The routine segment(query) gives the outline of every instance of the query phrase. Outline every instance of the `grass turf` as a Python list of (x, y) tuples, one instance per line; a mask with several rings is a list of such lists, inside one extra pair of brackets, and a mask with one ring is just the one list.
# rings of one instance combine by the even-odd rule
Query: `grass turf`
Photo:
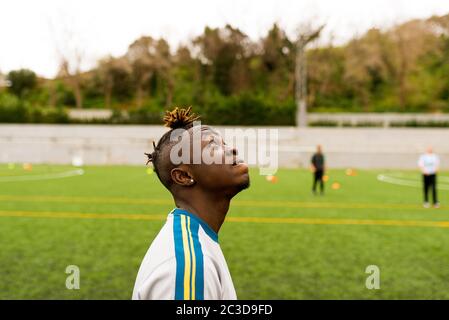
[[(376, 180), (379, 171), (358, 171), (357, 176), (347, 176), (343, 170), (331, 170), (325, 197), (311, 195), (310, 191), (311, 179), (310, 171), (285, 169), (278, 172), (279, 183), (270, 183), (255, 170), (251, 171), (251, 188), (235, 197), (228, 218), (296, 218), (313, 219), (306, 224), (296, 223), (227, 221), (219, 234), (222, 249), (227, 259), (239, 299), (449, 299), (449, 228), (405, 226), (327, 224), (326, 221), (339, 221), (346, 219), (384, 221), (449, 221), (448, 191), (440, 191), (442, 206), (439, 210), (421, 208), (421, 189), (383, 183)], [(74, 169), (66, 166), (34, 166), (31, 171), (0, 165), (0, 299), (130, 299), (139, 264), (151, 242), (163, 224), (163, 219), (150, 220), (122, 219), (127, 215), (166, 216), (173, 206), (169, 194), (160, 184), (154, 174), (148, 175), (145, 168), (120, 166), (84, 167), (85, 175), (61, 179), (28, 181), (2, 181), (2, 177), (33, 176), (52, 174)], [(66, 275), (65, 270), (68, 265), (78, 265), (81, 271), (81, 290), (67, 290), (65, 286)], [(369, 290), (364, 286), (367, 275), (364, 271), (368, 265), (379, 265), (381, 276), (381, 290)], [(418, 172), (402, 172), (411, 179), (419, 179)], [(340, 190), (331, 190), (330, 185), (337, 181), (342, 184)], [(30, 213), (45, 212), (46, 217), (28, 217)], [(51, 218), (50, 215), (75, 214), (75, 217)], [(110, 218), (98, 219), (119, 213), (120, 219)], [(313, 224), (316, 218), (324, 224)], [(88, 218), (87, 213), (96, 215)]]

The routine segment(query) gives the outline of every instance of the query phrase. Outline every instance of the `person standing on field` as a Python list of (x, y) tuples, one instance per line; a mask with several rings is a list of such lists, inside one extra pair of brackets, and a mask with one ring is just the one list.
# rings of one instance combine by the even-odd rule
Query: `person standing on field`
[[(143, 259), (136, 278), (132, 296), (132, 300), (236, 300), (237, 297), (230, 272), (219, 242), (218, 235), (230, 207), (231, 199), (250, 185), (248, 166), (238, 155), (237, 149), (225, 143), (221, 134), (212, 127), (197, 122), (199, 117), (191, 112), (191, 108), (176, 108), (171, 111), (167, 111), (164, 117), (165, 126), (171, 128), (153, 145), (154, 151), (146, 154), (160, 182), (172, 196), (174, 201), (174, 208), (168, 215), (165, 223), (151, 244)], [(198, 156), (199, 162), (193, 160)], [(199, 146), (197, 151), (195, 145)]]
[(318, 182), (320, 185), (320, 192), (322, 196), (324, 193), (324, 182), (323, 178), (325, 169), (325, 159), (323, 154), (321, 145), (319, 145), (318, 144), (316, 153), (312, 156), (311, 161), (312, 170), (314, 173), (314, 179), (313, 186), (312, 190), (315, 195)]
[(421, 155), (419, 159), (418, 164), (421, 170), (423, 178), (424, 203), (423, 206), (428, 209), (430, 206), (428, 195), (430, 188), (432, 191), (432, 196), (433, 204), (434, 208), (439, 208), (439, 203), (437, 197), (437, 174), (439, 169), (440, 163), (439, 157), (434, 153), (432, 147), (429, 147), (426, 153)]

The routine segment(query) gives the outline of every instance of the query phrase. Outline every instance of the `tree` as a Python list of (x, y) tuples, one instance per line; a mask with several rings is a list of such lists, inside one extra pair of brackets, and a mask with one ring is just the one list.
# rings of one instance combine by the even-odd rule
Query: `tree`
[(216, 28), (214, 29), (206, 27), (203, 34), (195, 39), (193, 43), (202, 65), (206, 67), (206, 71), (205, 76), (217, 87), (221, 94), (227, 96), (240, 91), (248, 87), (249, 78), (248, 74), (247, 61), (251, 53), (248, 37), (238, 29), (234, 28), (227, 24), (223, 29)]
[(37, 79), (36, 75), (33, 71), (26, 69), (22, 69), (9, 72), (6, 79), (10, 82), (9, 90), (18, 97), (22, 98), (28, 93), (35, 88), (37, 83)]
[(173, 88), (174, 84), (171, 75), (171, 58), (170, 49), (168, 43), (163, 39), (156, 40), (151, 37), (141, 37), (130, 45), (127, 52), (126, 57), (131, 66), (132, 74), (136, 87), (136, 94), (137, 106), (140, 107), (143, 105), (143, 99), (147, 96), (151, 96), (152, 92), (152, 89), (156, 89), (155, 86), (158, 75), (166, 81), (167, 86), (166, 103), (171, 103), (173, 92)]
[(171, 75), (175, 84), (173, 88), (173, 99), (177, 104), (186, 105), (190, 104), (199, 105), (200, 101), (199, 97), (203, 91), (201, 89), (200, 64), (199, 60), (192, 57), (192, 53), (187, 45), (180, 45), (172, 58), (172, 67), (170, 71)]
[(258, 70), (257, 75), (258, 81), (264, 81), (263, 86), (263, 90), (266, 92), (273, 92), (274, 99), (285, 100), (289, 95), (292, 96), (294, 91), (294, 75), (291, 71), (294, 67), (294, 45), (288, 38), (284, 31), (276, 24), (274, 24), (265, 37), (260, 40), (261, 50), (261, 55), (262, 67)]
[(399, 100), (400, 107), (404, 110), (409, 103), (410, 94), (417, 90), (421, 90), (421, 88), (411, 88), (409, 79), (412, 73), (416, 71), (419, 64), (418, 61), (426, 52), (436, 50), (436, 38), (431, 25), (429, 21), (417, 20), (413, 20), (396, 27), (388, 33), (396, 45), (394, 57), (396, 58), (395, 61), (397, 88), (397, 93)]
[(72, 13), (66, 12), (62, 12), (57, 16), (58, 22), (51, 19), (48, 20), (50, 30), (53, 34), (53, 39), (59, 62), (59, 68), (57, 77), (64, 81), (65, 83), (72, 91), (75, 101), (76, 108), (80, 109), (83, 108), (83, 86), (85, 79), (81, 71), (81, 67), (86, 57), (86, 48), (80, 37), (80, 34), (76, 32), (76, 21)]
[(395, 63), (395, 42), (389, 35), (376, 28), (372, 28), (363, 37), (352, 39), (344, 49), (345, 60), (344, 75), (343, 79), (350, 89), (354, 98), (354, 104), (361, 106), (363, 111), (368, 111), (377, 100), (381, 99), (385, 88), (393, 86), (397, 71)]
[(172, 73), (173, 67), (173, 63), (169, 45), (164, 39), (160, 39), (157, 41), (156, 48), (155, 61), (157, 66), (156, 71), (161, 77), (161, 78), (165, 83), (165, 106), (168, 107), (172, 106), (174, 87), (175, 86), (174, 79)]
[(309, 110), (315, 107), (326, 108), (332, 108), (338, 105), (348, 107), (348, 97), (349, 89), (344, 80), (345, 64), (344, 50), (340, 47), (335, 47), (330, 44), (328, 46), (315, 48), (307, 52), (308, 70), (308, 96)]
[(131, 89), (131, 68), (126, 59), (120, 58), (108, 57), (99, 61), (98, 68), (98, 73), (100, 81), (103, 87), (105, 106), (106, 108), (110, 108), (113, 95), (119, 99), (129, 98)]
[(72, 90), (75, 98), (76, 108), (81, 109), (83, 106), (82, 80), (81, 76), (81, 72), (79, 67), (81, 63), (81, 58), (80, 55), (72, 65), (67, 58), (61, 56), (61, 61), (60, 68), (58, 73), (58, 77), (64, 80), (66, 83)]

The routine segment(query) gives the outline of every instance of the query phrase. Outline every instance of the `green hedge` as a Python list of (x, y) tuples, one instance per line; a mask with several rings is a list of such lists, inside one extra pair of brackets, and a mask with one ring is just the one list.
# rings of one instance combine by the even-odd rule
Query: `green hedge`
[[(295, 105), (293, 101), (281, 103), (266, 100), (263, 96), (255, 96), (248, 94), (243, 94), (236, 96), (225, 97), (212, 94), (199, 105), (193, 105), (193, 111), (201, 116), (202, 122), (213, 125), (254, 125), (295, 126)], [(114, 110), (113, 114), (109, 119), (81, 120), (69, 119), (68, 115), (64, 108), (37, 108), (24, 104), (13, 95), (5, 94), (0, 94), (0, 122), (7, 123), (70, 123), (115, 124), (161, 124), (165, 109), (159, 101), (149, 101), (143, 108), (126, 111)]]
[(10, 108), (0, 108), (0, 122), (3, 123), (70, 123), (68, 115), (63, 109), (56, 108), (52, 109), (48, 108), (47, 109), (26, 107), (22, 106)]
[(195, 112), (200, 114), (203, 122), (213, 125), (266, 125), (295, 126), (295, 116), (296, 108), (293, 101), (288, 101), (280, 103), (267, 100), (263, 95), (256, 96), (248, 94), (240, 94), (242, 95), (228, 97), (225, 99), (221, 97), (212, 98), (205, 101), (202, 107), (193, 107)]
[[(211, 93), (199, 106), (193, 106), (194, 112), (200, 115), (203, 123), (214, 125), (243, 125), (254, 126), (258, 125), (295, 126), (295, 105), (293, 101), (287, 101), (282, 103), (266, 100), (263, 95), (243, 94), (236, 96), (225, 97)], [(115, 110), (109, 119), (80, 120), (70, 119), (66, 109), (58, 107), (46, 108), (32, 106), (20, 100), (15, 96), (7, 93), (0, 93), (0, 123), (71, 123), (94, 124), (161, 124), (165, 109), (158, 101), (148, 102), (143, 108), (126, 111)], [(392, 127), (449, 127), (449, 122), (437, 121), (420, 122), (416, 121), (390, 123)], [(379, 127), (382, 123), (368, 122), (353, 124), (345, 122), (342, 127)], [(335, 127), (339, 125), (336, 121), (329, 120), (309, 123), (313, 127)]]
[(19, 99), (12, 95), (6, 94), (2, 94), (0, 97), (0, 122), (3, 123), (70, 123), (67, 112), (61, 108), (39, 108), (30, 106), (20, 101)]

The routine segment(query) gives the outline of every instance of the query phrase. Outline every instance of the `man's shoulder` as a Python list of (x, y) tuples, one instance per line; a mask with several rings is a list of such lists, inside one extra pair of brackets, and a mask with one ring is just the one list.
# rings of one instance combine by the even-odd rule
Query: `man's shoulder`
[(174, 246), (173, 233), (173, 229), (172, 224), (168, 219), (167, 221), (156, 236), (152, 241), (148, 249), (143, 262), (151, 265), (158, 264), (171, 258), (175, 257)]
[(173, 233), (171, 223), (167, 221), (156, 236), (152, 241), (141, 263), (135, 283), (134, 296), (143, 288), (148, 285), (147, 281), (156, 275), (160, 277), (161, 275), (173, 273), (176, 263), (175, 258), (175, 254), (173, 246)]

